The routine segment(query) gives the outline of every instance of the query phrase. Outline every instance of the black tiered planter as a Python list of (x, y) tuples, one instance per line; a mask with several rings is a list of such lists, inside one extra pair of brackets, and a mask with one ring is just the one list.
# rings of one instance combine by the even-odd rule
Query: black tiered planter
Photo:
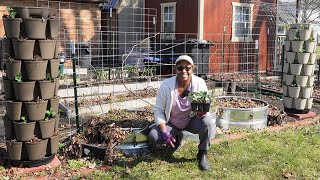
[[(48, 8), (32, 7), (12, 7), (17, 13), (15, 19), (7, 18), (3, 20), (6, 36), (3, 47), (5, 53), (12, 56), (5, 61), (7, 69), (6, 73), (8, 77), (4, 77), (3, 84), (5, 95), (7, 114), (3, 120), (5, 127), (6, 146), (9, 152), (9, 162), (11, 166), (26, 167), (34, 167), (47, 164), (53, 160), (58, 149), (59, 139), (58, 132), (59, 118), (58, 113), (59, 97), (53, 95), (58, 92), (59, 81), (50, 78), (47, 74), (48, 73), (54, 78), (58, 77), (59, 60), (52, 58), (57, 57), (57, 52), (59, 43), (58, 36), (59, 24), (57, 19), (52, 19), (51, 14), (52, 10)], [(56, 115), (51, 115), (48, 121), (45, 117), (46, 110), (54, 109)], [(26, 119), (26, 123), (21, 120)], [(46, 88), (47, 83), (50, 87)]]

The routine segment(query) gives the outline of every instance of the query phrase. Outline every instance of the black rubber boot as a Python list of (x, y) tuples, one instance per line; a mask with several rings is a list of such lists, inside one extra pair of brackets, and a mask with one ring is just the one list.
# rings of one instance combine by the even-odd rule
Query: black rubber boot
[(202, 171), (209, 170), (211, 167), (207, 157), (207, 151), (205, 150), (199, 150), (197, 156), (198, 165), (201, 171), (202, 169)]
[(182, 142), (183, 137), (183, 133), (181, 131), (180, 133), (176, 135), (175, 140), (176, 138), (175, 148), (178, 149), (178, 146), (179, 148)]

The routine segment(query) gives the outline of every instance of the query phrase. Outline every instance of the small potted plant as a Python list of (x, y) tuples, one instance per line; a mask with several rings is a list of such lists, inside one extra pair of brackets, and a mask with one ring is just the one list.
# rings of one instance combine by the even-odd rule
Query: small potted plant
[(38, 81), (45, 80), (46, 78), (46, 71), (48, 62), (47, 60), (43, 60), (40, 56), (36, 56), (31, 60), (22, 61), (25, 68), (24, 68), (26, 75), (26, 79), (30, 81)]
[(303, 48), (303, 43), (305, 42), (301, 40), (300, 37), (299, 33), (297, 33), (292, 42), (292, 51), (295, 52), (300, 52), (300, 49)]
[(31, 161), (35, 160), (39, 160), (45, 157), (46, 153), (47, 146), (48, 140), (48, 139), (43, 140), (35, 137), (33, 138), (24, 144), (26, 144), (26, 148), (28, 153), (28, 159)]
[(46, 110), (45, 115), (45, 119), (40, 121), (38, 121), (40, 128), (41, 137), (42, 139), (46, 139), (52, 137), (54, 133), (55, 128), (55, 124), (56, 122), (54, 118), (52, 117), (54, 117), (56, 113), (54, 112), (53, 108), (50, 108), (50, 110)]
[(27, 141), (31, 140), (34, 136), (35, 122), (28, 122), (26, 116), (22, 116), (20, 121), (16, 122), (13, 122), (14, 126), (15, 136), (16, 134), (16, 139), (19, 141)]
[(16, 75), (20, 73), (21, 73), (21, 61), (17, 60), (15, 60), (10, 56), (9, 56), (5, 58), (4, 62), (6, 66), (6, 70), (7, 76), (9, 80), (14, 80)]
[(304, 26), (303, 24), (299, 30), (300, 38), (302, 41), (305, 41), (309, 39), (311, 35), (312, 31), (312, 26), (311, 26), (308, 24), (304, 24)]
[(22, 142), (19, 142), (15, 139), (11, 140), (6, 141), (6, 144), (9, 158), (8, 156), (8, 158), (11, 160), (21, 160), (22, 148)]
[(307, 64), (308, 61), (310, 56), (310, 53), (308, 53), (307, 54), (306, 49), (302, 48), (298, 50), (300, 51), (297, 53), (298, 61), (300, 64)]
[(300, 97), (299, 96), (300, 90), (300, 85), (297, 84), (295, 80), (294, 79), (291, 85), (292, 86), (288, 86), (288, 91), (289, 97), (296, 98)]
[(20, 73), (15, 76), (15, 81), (13, 81), (13, 86), (16, 100), (19, 101), (31, 101), (34, 99), (35, 81), (27, 82), (23, 82), (23, 78), (21, 73)]
[(40, 95), (41, 99), (45, 99), (46, 100), (50, 99), (54, 97), (54, 93), (56, 81), (55, 78), (52, 77), (50, 73), (47, 73), (46, 78), (46, 79), (42, 81), (38, 81), (39, 83), (40, 91)]
[(211, 101), (212, 97), (213, 96), (209, 95), (207, 91), (202, 91), (198, 92), (192, 92), (188, 94), (188, 99), (190, 100), (191, 104), (192, 111), (209, 112), (210, 108)]
[(305, 47), (306, 52), (310, 53), (314, 53), (315, 51), (316, 46), (317, 42), (316, 42), (314, 37), (311, 36), (305, 43), (305, 45), (306, 49)]
[(20, 34), (20, 23), (22, 23), (22, 19), (20, 18), (15, 18), (16, 14), (16, 12), (10, 7), (6, 7), (6, 12), (7, 12), (3, 17), (4, 26), (6, 37), (12, 39), (10, 38), (15, 39), (19, 38)]

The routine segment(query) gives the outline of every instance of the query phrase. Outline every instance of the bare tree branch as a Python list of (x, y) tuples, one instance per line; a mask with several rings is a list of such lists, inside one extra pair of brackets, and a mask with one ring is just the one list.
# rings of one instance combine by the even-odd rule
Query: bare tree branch
[[(320, 1), (318, 0), (303, 0), (299, 1), (301, 2), (300, 10), (302, 11), (302, 17), (303, 21), (308, 22), (312, 22), (319, 18), (320, 6)], [(317, 17), (314, 17), (315, 16)]]

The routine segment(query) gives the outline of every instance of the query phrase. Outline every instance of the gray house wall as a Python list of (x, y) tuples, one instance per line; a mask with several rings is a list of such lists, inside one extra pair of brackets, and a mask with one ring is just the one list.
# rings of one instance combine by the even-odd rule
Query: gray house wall
[(143, 34), (145, 30), (145, 8), (144, 10), (145, 5), (144, 0), (123, 0), (120, 4), (118, 8), (118, 30), (119, 34), (118, 38), (119, 44), (119, 54), (122, 54), (127, 53), (131, 50), (132, 46), (139, 42), (140, 41), (144, 38)]

